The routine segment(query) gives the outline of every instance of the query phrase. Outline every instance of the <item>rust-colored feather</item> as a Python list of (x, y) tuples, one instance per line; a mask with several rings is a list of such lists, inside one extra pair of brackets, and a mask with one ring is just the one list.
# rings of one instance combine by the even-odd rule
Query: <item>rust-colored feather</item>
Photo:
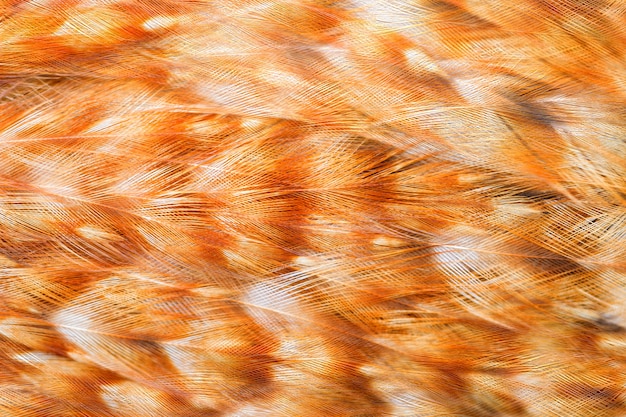
[(0, 6), (0, 417), (237, 417), (460, 416), (615, 417), (626, 415), (626, 11), (622, 0), (480, 0), (275, 0), (4, 0)]

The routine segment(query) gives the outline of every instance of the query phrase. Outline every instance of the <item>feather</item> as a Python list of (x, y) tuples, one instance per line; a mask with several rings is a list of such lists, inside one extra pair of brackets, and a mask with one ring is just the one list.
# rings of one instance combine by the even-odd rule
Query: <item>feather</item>
[(520, 1), (402, 0), (378, 1), (248, 0), (4, 0), (0, 6), (0, 413), (7, 417), (394, 416), (623, 416), (626, 408), (626, 10), (622, 1)]

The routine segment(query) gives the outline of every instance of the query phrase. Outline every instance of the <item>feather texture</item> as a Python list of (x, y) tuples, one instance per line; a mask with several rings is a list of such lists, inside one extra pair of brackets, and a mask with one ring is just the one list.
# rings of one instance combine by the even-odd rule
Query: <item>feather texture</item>
[(0, 415), (9, 417), (392, 416), (626, 416), (626, 5), (620, 0), (479, 0), (214, 0), (2, 0), (0, 10)]

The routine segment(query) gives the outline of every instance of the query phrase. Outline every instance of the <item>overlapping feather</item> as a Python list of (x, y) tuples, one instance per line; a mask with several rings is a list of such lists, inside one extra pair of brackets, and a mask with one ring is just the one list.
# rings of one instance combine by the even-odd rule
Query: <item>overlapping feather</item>
[(626, 9), (620, 1), (331, 1), (146, 1), (17, 0), (0, 2), (0, 415), (13, 417), (91, 416), (621, 416), (626, 411)]

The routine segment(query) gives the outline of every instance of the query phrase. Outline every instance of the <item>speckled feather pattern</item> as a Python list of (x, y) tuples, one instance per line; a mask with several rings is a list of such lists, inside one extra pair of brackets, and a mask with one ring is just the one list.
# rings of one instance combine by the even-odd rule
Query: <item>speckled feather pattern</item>
[(626, 417), (626, 2), (613, 0), (1, 0), (0, 15), (0, 417), (376, 417)]

